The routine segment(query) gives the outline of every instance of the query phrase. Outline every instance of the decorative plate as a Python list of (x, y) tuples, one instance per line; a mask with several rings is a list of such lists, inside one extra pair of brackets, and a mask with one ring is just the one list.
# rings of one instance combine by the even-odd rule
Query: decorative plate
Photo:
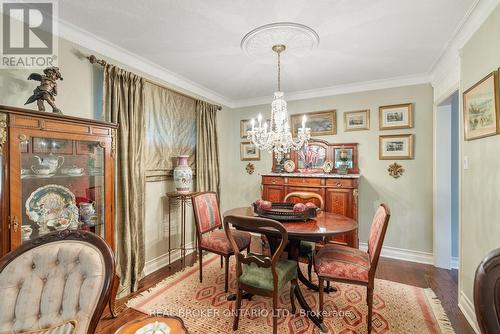
[(334, 164), (331, 160), (326, 160), (323, 166), (323, 170), (325, 173), (329, 173), (333, 170)]
[(39, 226), (41, 232), (48, 232), (48, 227), (52, 227), (56, 229), (77, 228), (78, 225), (79, 213), (75, 200), (75, 195), (68, 189), (59, 185), (51, 184), (39, 188), (32, 192), (25, 204), (26, 212), (27, 216)]
[(291, 160), (286, 160), (284, 163), (284, 168), (286, 172), (291, 173), (295, 171), (295, 163)]
[(139, 329), (134, 333), (138, 334), (169, 334), (170, 332), (170, 328), (164, 323), (154, 322), (156, 323), (150, 323)]

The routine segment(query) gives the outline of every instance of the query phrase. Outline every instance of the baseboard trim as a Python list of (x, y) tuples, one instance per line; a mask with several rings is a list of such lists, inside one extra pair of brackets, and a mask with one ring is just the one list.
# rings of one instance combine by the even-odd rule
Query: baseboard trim
[[(150, 260), (145, 263), (144, 269), (144, 273), (146, 276), (168, 265), (168, 252), (158, 257)], [(171, 263), (181, 258), (180, 257), (180, 250), (172, 250), (171, 257)], [(191, 242), (186, 245), (186, 256), (194, 252), (194, 249), (188, 249), (193, 247), (195, 243)]]
[(462, 290), (460, 293), (458, 305), (459, 308), (471, 326), (474, 331), (478, 334), (480, 334), (479, 326), (478, 326), (476, 318), (474, 305), (470, 300), (465, 294)]
[[(419, 251), (404, 249), (393, 247), (387, 246), (383, 246), (382, 249), (381, 256), (384, 257), (401, 260), (419, 263), (426, 264), (434, 265), (434, 261), (433, 254), (431, 253)], [(359, 249), (366, 251), (367, 249), (367, 243), (359, 243)]]
[(451, 268), (454, 269), (458, 269), (459, 267), (459, 258), (457, 257), (452, 257), (451, 260)]

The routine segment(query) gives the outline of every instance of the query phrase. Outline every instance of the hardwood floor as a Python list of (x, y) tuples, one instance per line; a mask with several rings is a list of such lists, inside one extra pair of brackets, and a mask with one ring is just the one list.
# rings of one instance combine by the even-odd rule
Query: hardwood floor
[[(376, 277), (380, 279), (388, 280), (424, 288), (432, 288), (440, 300), (449, 318), (456, 333), (461, 334), (475, 333), (474, 332), (457, 306), (458, 291), (458, 274), (456, 270), (450, 270), (439, 269), (429, 265), (390, 259), (385, 258), (381, 258)], [(145, 317), (145, 315), (132, 309), (126, 309), (115, 319), (111, 319), (107, 309), (101, 320), (97, 329), (97, 333), (102, 334), (112, 334), (121, 326), (130, 321), (141, 317)], [(176, 260), (171, 269), (166, 267), (144, 278), (140, 283), (140, 289), (132, 297), (137, 294), (148, 289), (166, 277), (180, 270), (180, 262)], [(124, 308), (125, 299), (117, 302), (117, 308)], [(187, 262), (191, 264), (196, 260), (192, 257), (188, 257)]]

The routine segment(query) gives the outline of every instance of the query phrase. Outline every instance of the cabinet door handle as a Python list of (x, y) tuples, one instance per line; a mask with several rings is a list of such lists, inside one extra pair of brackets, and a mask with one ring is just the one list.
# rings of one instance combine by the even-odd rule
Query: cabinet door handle
[(273, 179), (272, 184), (276, 184), (276, 182), (278, 181), (274, 180)]
[(336, 185), (337, 188), (341, 188), (342, 186), (343, 185), (339, 182), (337, 182)]

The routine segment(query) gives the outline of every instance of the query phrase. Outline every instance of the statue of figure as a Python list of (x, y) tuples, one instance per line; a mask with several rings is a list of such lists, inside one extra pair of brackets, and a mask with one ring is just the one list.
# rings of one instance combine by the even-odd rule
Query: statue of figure
[(45, 111), (44, 100), (51, 106), (54, 113), (62, 113), (60, 109), (59, 110), (55, 104), (55, 98), (54, 98), (57, 94), (57, 79), (63, 80), (63, 79), (58, 67), (48, 67), (43, 70), (44, 75), (33, 73), (29, 75), (28, 80), (35, 80), (40, 81), (40, 85), (33, 90), (33, 95), (26, 101), (25, 105), (37, 101), (38, 111)]

